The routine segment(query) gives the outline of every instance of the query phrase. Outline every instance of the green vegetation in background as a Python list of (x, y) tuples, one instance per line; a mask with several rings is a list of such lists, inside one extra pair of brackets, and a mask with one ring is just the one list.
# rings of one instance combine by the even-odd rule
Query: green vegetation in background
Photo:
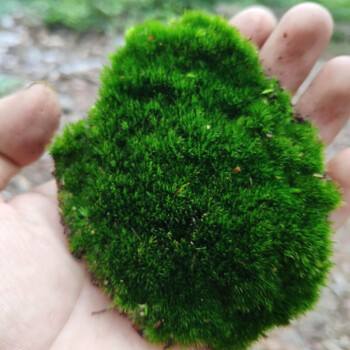
[(33, 15), (38, 17), (50, 26), (62, 25), (78, 31), (88, 31), (123, 30), (128, 26), (142, 21), (149, 18), (161, 20), (167, 20), (172, 17), (181, 15), (185, 9), (192, 9), (199, 8), (212, 10), (214, 4), (218, 0), (101, 0), (97, 1), (93, 0), (14, 0), (2, 0), (5, 2), (0, 5), (7, 12), (9, 8), (14, 9), (23, 6)]
[(22, 85), (22, 80), (14, 76), (12, 76), (4, 75), (0, 73), (0, 98), (6, 95), (10, 92), (18, 88)]
[[(235, 4), (242, 8), (254, 4), (259, 4), (280, 9), (285, 10), (296, 4), (304, 2), (300, 0), (293, 0), (289, 1), (281, 0), (245, 0), (241, 1), (235, 0), (231, 1), (213, 0), (101, 0), (97, 1), (93, 0), (2, 0), (0, 6), (0, 13), (8, 12), (12, 9), (26, 9), (33, 15), (38, 17), (50, 26), (61, 25), (79, 31), (84, 31), (91, 30), (95, 31), (116, 30), (121, 30), (128, 26), (142, 21), (146, 18), (153, 18), (161, 20), (167, 20), (172, 17), (182, 14), (183, 10), (189, 8), (213, 11), (215, 6), (220, 3)], [(332, 14), (336, 22), (347, 22), (350, 18), (350, 0), (315, 0), (319, 3), (325, 6)]]

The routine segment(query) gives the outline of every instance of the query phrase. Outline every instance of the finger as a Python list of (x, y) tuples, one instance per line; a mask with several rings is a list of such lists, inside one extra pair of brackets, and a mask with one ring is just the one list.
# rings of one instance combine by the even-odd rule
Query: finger
[(229, 21), (229, 24), (236, 27), (240, 31), (242, 35), (248, 38), (260, 48), (265, 42), (277, 25), (277, 21), (275, 16), (270, 10), (260, 6), (254, 6), (240, 12)]
[(331, 160), (328, 165), (328, 172), (332, 179), (337, 183), (338, 183), (342, 191), (344, 204), (330, 215), (330, 219), (333, 223), (334, 230), (336, 230), (342, 226), (350, 216), (350, 148), (341, 151), (334, 156)]
[(331, 60), (327, 63), (316, 77), (309, 87), (296, 104), (296, 110), (303, 118), (313, 120), (315, 124), (319, 127), (320, 134), (322, 139), (326, 144), (330, 143), (341, 129), (346, 123), (350, 115), (350, 56), (341, 56)]
[(54, 133), (58, 126), (60, 114), (60, 108), (57, 93), (47, 85), (41, 83), (35, 84), (24, 90), (14, 95), (4, 98), (0, 100), (0, 189), (2, 189), (13, 175), (23, 166), (32, 162), (39, 158), (43, 151), (45, 146), (49, 143)]
[[(1, 191), (5, 187), (7, 183), (15, 174), (19, 172), (20, 168), (20, 166), (19, 166), (9, 159), (4, 155), (0, 153), (0, 189)], [(4, 198), (0, 198), (0, 202), (2, 199)]]
[(262, 63), (269, 75), (277, 77), (281, 84), (289, 90), (294, 93), (305, 79), (313, 66), (325, 48), (331, 36), (333, 27), (333, 21), (328, 11), (319, 5), (311, 3), (305, 3), (294, 7), (285, 14), (275, 29), (262, 48), (260, 55)]

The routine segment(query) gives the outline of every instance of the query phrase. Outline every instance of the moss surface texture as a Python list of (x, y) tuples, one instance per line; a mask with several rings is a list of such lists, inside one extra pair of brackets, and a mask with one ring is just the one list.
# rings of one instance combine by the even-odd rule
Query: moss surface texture
[(273, 326), (288, 324), (291, 319), (308, 310), (315, 304), (330, 268), (331, 230), (327, 215), (341, 201), (337, 187), (324, 176), (323, 147), (315, 127), (295, 116), (289, 94), (281, 88), (275, 79), (268, 78), (261, 68), (256, 49), (223, 19), (189, 11), (182, 19), (165, 26), (155, 22), (148, 22), (127, 33), (126, 46), (111, 57), (111, 66), (104, 70), (99, 96), (87, 119), (67, 127), (61, 137), (57, 138), (51, 150), (56, 164), (55, 174), (59, 187), (59, 198), (65, 225), (69, 230), (70, 249), (75, 256), (85, 259), (95, 280), (111, 298), (112, 306), (127, 314), (146, 339), (164, 344), (199, 345), (218, 350), (245, 349)]

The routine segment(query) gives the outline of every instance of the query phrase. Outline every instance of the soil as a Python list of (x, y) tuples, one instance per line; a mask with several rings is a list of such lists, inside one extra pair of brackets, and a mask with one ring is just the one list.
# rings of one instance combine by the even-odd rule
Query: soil
[[(0, 18), (0, 79), (20, 79), (22, 87), (36, 81), (47, 81), (56, 88), (59, 94), (63, 112), (60, 130), (68, 123), (74, 122), (86, 117), (87, 112), (96, 99), (99, 85), (99, 75), (104, 65), (108, 64), (107, 55), (115, 51), (115, 47), (123, 45), (123, 37), (100, 34), (77, 34), (63, 29), (51, 31), (21, 14), (16, 14)], [(269, 333), (267, 337), (252, 347), (253, 350), (299, 350), (303, 349), (328, 350), (350, 349), (350, 220), (334, 235), (334, 267), (329, 277), (328, 287), (324, 288), (320, 300), (314, 310), (294, 321), (289, 327), (279, 328)], [(46, 151), (38, 162), (24, 169), (14, 177), (3, 193), (6, 198), (10, 198), (52, 178), (53, 162)], [(328, 159), (338, 151), (350, 145), (350, 122), (327, 150)], [(327, 51), (316, 67), (308, 81), (314, 76), (325, 60), (333, 56), (332, 51)]]

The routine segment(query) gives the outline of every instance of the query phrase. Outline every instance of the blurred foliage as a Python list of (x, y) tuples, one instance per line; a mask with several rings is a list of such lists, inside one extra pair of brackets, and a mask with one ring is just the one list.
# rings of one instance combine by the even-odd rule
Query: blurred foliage
[(160, 20), (167, 20), (172, 17), (181, 14), (185, 9), (200, 8), (208, 10), (212, 9), (217, 0), (101, 0), (97, 1), (91, 0), (2, 0), (0, 6), (6, 9), (22, 6), (33, 15), (43, 20), (47, 25), (52, 26), (62, 25), (69, 28), (82, 32), (91, 30), (96, 31), (115, 30), (119, 30), (148, 18), (154, 18)]
[(18, 88), (22, 85), (22, 80), (17, 77), (13, 76), (4, 75), (0, 73), (0, 98), (6, 95), (10, 92)]
[[(285, 11), (292, 6), (304, 1), (301, 0), (225, 0), (97, 0), (0, 0), (0, 14), (11, 10), (21, 9), (30, 12), (31, 15), (43, 21), (50, 26), (64, 26), (82, 32), (91, 30), (94, 31), (114, 31), (122, 30), (129, 26), (148, 18), (155, 18), (159, 20), (167, 20), (172, 17), (179, 15), (186, 9), (190, 8), (214, 11), (215, 6), (220, 3), (232, 4), (235, 5), (236, 9), (253, 4), (259, 4)], [(350, 0), (315, 0), (315, 2), (322, 4), (331, 12), (336, 22), (347, 22), (350, 18)], [(341, 33), (337, 33), (335, 38), (342, 37)]]

